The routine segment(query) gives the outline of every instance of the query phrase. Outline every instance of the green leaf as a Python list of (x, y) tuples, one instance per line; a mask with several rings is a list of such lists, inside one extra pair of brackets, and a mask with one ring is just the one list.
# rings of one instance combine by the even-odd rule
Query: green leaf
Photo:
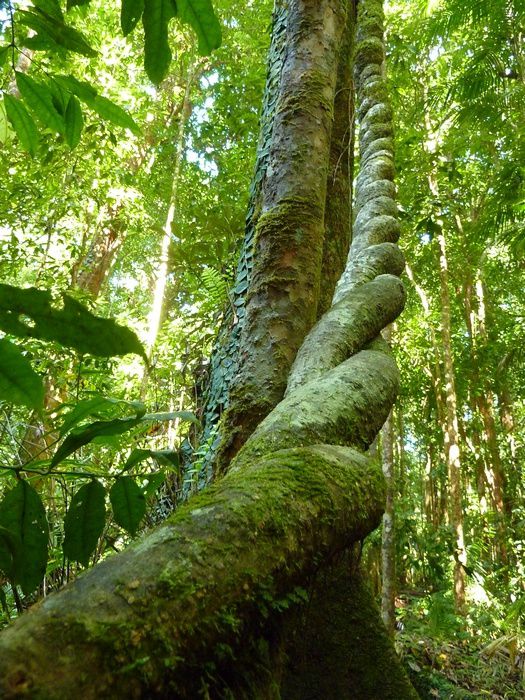
[(153, 495), (164, 482), (166, 478), (166, 475), (164, 471), (160, 471), (153, 474), (148, 475), (147, 479), (147, 483), (143, 489), (146, 499)]
[(71, 75), (56, 75), (52, 78), (61, 85), (65, 89), (75, 95), (81, 100), (87, 104), (97, 96), (97, 90), (89, 83), (85, 81), (81, 81)]
[(41, 378), (33, 369), (31, 365), (16, 346), (4, 338), (0, 340), (0, 399), (13, 404), (26, 406), (32, 409), (39, 410), (43, 407), (44, 393), (44, 386)]
[(35, 114), (41, 122), (52, 130), (59, 133), (63, 133), (65, 127), (63, 119), (56, 109), (53, 103), (53, 95), (46, 85), (38, 82), (29, 76), (16, 70), (16, 82), (22, 98)]
[(83, 119), (82, 111), (79, 100), (75, 95), (71, 95), (66, 109), (65, 118), (65, 133), (66, 141), (73, 150), (79, 143), (84, 122)]
[(111, 488), (109, 496), (113, 510), (115, 521), (123, 528), (133, 536), (135, 536), (139, 525), (145, 513), (146, 507), (146, 499), (143, 492), (131, 477), (127, 476), (121, 476), (115, 482)]
[(91, 424), (78, 428), (67, 437), (58, 449), (51, 461), (51, 467), (55, 466), (71, 454), (80, 448), (98, 437), (119, 435), (131, 429), (141, 423), (141, 418), (127, 418), (123, 419), (115, 419), (111, 421), (97, 421)]
[(0, 569), (9, 580), (14, 580), (16, 571), (19, 565), (19, 561), (22, 549), (22, 545), (20, 540), (15, 534), (3, 527), (0, 527)]
[(87, 5), (92, 1), (90, 0), (67, 0), (67, 2), (66, 7), (68, 11), (73, 7), (78, 6), (82, 6)]
[(39, 495), (25, 480), (20, 480), (14, 488), (5, 494), (4, 498), (0, 505), (0, 525), (14, 535), (21, 544), (21, 549), (19, 555), (14, 557), (14, 569), (13, 582), (20, 585), (25, 595), (32, 592), (41, 582), (45, 574), (47, 559), (48, 537), (48, 526), (45, 510)]
[(10, 139), (12, 132), (9, 126), (5, 105), (3, 99), (0, 103), (0, 144), (6, 144)]
[(74, 348), (80, 352), (105, 357), (135, 353), (145, 358), (145, 352), (135, 333), (111, 320), (95, 316), (81, 304), (67, 295), (62, 295), (63, 308), (57, 308), (49, 291), (32, 288), (24, 289), (0, 283), (0, 330), (22, 338), (29, 337), (58, 342), (64, 346)]
[(172, 0), (145, 0), (145, 6), (142, 21), (144, 29), (144, 66), (148, 76), (154, 84), (159, 84), (166, 75), (171, 61), (172, 55), (168, 40), (168, 25), (170, 20), (176, 16), (176, 9)]
[(21, 101), (16, 99), (10, 95), (4, 93), (4, 103), (7, 116), (24, 149), (28, 151), (31, 156), (34, 157), (38, 148), (39, 138), (38, 131), (34, 121)]
[(9, 608), (8, 608), (6, 595), (4, 590), (1, 586), (0, 589), (0, 606), (2, 609), (5, 615), (9, 616)]
[(122, 0), (121, 9), (121, 28), (124, 36), (126, 36), (133, 31), (144, 11), (144, 0)]
[(0, 69), (4, 66), (7, 61), (11, 47), (11, 46), (7, 45), (9, 46), (0, 47)]
[(32, 3), (35, 8), (43, 14), (59, 22), (63, 22), (64, 20), (63, 14), (58, 0), (32, 0)]
[(94, 99), (85, 102), (86, 104), (104, 119), (120, 127), (127, 128), (133, 133), (137, 135), (142, 132), (136, 123), (126, 111), (107, 98), (97, 94)]
[(180, 19), (190, 25), (196, 33), (198, 38), (198, 47), (200, 55), (209, 55), (212, 51), (220, 46), (222, 40), (220, 24), (214, 12), (211, 0), (177, 0), (177, 8)]
[(145, 412), (145, 407), (143, 403), (139, 401), (128, 401), (100, 396), (96, 396), (89, 399), (85, 399), (77, 402), (72, 409), (66, 415), (60, 428), (59, 435), (61, 438), (83, 419), (89, 416), (98, 415), (102, 413), (115, 413), (120, 406), (129, 406), (135, 410), (137, 418), (141, 418)]
[(88, 566), (90, 557), (96, 547), (105, 523), (105, 490), (101, 483), (95, 479), (80, 488), (78, 492), (74, 495), (64, 521), (64, 535), (63, 550), (65, 555), (71, 560), (79, 562), (84, 566)]
[(172, 468), (178, 468), (180, 465), (180, 461), (179, 452), (172, 450), (157, 450), (133, 449), (125, 463), (122, 472), (127, 471), (147, 459), (152, 458), (160, 464), (163, 464)]
[[(63, 16), (58, 17), (55, 13), (52, 12), (50, 7), (34, 7), (35, 11), (27, 10), (23, 10), (18, 12), (19, 21), (30, 28), (37, 32), (37, 37), (45, 42), (50, 40), (57, 45), (74, 52), (90, 57), (96, 56), (97, 52), (89, 44), (84, 35), (73, 27), (64, 23)], [(41, 4), (49, 4), (46, 2)]]

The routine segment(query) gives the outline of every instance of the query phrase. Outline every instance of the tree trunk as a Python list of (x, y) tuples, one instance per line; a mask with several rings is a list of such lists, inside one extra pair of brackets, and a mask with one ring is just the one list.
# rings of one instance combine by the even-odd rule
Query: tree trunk
[[(317, 315), (324, 242), (324, 216), (339, 47), (346, 28), (346, 3), (339, 0), (289, 0), (287, 42), (261, 211), (256, 232), (256, 252), (240, 349), (241, 362), (229, 411), (220, 463), (227, 475), (177, 510), (171, 518), (139, 542), (92, 569), (60, 593), (47, 599), (0, 636), (0, 697), (69, 698), (78, 693), (87, 698), (194, 697), (277, 698), (282, 684), (282, 697), (312, 698), (342, 698), (413, 698), (417, 697), (400, 667), (360, 582), (342, 573), (349, 549), (379, 524), (384, 504), (384, 482), (380, 466), (365, 455), (391, 410), (398, 386), (397, 368), (386, 343), (376, 336), (401, 312), (405, 297), (398, 276), (404, 267), (403, 257), (395, 244), (400, 227), (395, 216), (391, 115), (383, 80), (382, 5), (376, 0), (361, 3), (355, 64), (359, 106), (361, 162), (356, 194), (356, 220), (350, 256), (330, 309), (305, 338)], [(314, 635), (294, 643), (292, 634), (311, 618), (303, 599), (315, 574), (320, 577), (319, 593), (313, 592), (319, 639), (326, 638), (331, 611), (347, 652), (337, 678), (333, 677), (333, 663)], [(312, 646), (318, 651), (315, 688), (306, 689), (306, 677), (296, 671)], [(285, 641), (291, 656), (287, 666), (281, 652)]]

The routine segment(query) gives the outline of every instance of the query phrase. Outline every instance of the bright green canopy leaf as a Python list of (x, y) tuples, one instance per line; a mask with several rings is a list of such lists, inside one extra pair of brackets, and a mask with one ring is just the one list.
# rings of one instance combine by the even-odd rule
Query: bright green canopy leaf
[(79, 562), (84, 566), (88, 566), (90, 557), (96, 547), (105, 523), (105, 490), (101, 483), (96, 480), (92, 480), (80, 488), (78, 492), (74, 495), (64, 521), (64, 531), (65, 535), (63, 545), (64, 554), (71, 560)]
[(86, 104), (104, 119), (120, 127), (126, 128), (136, 135), (141, 133), (141, 130), (129, 114), (122, 108), (117, 105), (107, 98), (97, 94), (94, 99), (89, 101), (85, 100)]
[(128, 476), (120, 476), (111, 487), (109, 495), (114, 515), (115, 521), (130, 534), (134, 536), (145, 513), (146, 507), (146, 499), (143, 492), (132, 478)]
[(76, 96), (72, 95), (71, 96), (67, 106), (65, 116), (65, 135), (67, 143), (73, 150), (79, 143), (84, 122), (81, 107), (79, 101)]
[(193, 28), (197, 35), (199, 53), (204, 56), (208, 55), (215, 49), (220, 47), (222, 38), (220, 25), (213, 9), (211, 0), (177, 0), (177, 5), (178, 15), (182, 21), (187, 23)]
[(62, 295), (63, 308), (57, 308), (49, 291), (33, 288), (23, 289), (9, 285), (0, 284), (0, 330), (22, 338), (30, 337), (57, 342), (64, 346), (73, 348), (82, 353), (89, 353), (96, 356), (105, 357), (134, 353), (146, 357), (143, 348), (135, 333), (111, 320), (95, 316), (81, 304), (67, 295)]
[(63, 133), (65, 129), (64, 120), (57, 110), (53, 102), (53, 95), (48, 86), (19, 71), (16, 71), (16, 82), (22, 98), (43, 125), (58, 133)]
[(48, 537), (48, 525), (44, 507), (38, 493), (24, 480), (20, 480), (15, 487), (6, 493), (0, 505), (0, 526), (14, 535), (14, 542), (19, 542), (21, 548), (18, 553), (13, 552), (13, 581), (20, 586), (26, 595), (32, 592), (41, 582), (45, 574), (47, 559)]
[(21, 23), (33, 30), (36, 34), (37, 42), (29, 42), (33, 47), (38, 49), (46, 47), (59, 46), (67, 50), (81, 54), (90, 57), (96, 56), (97, 52), (92, 48), (82, 33), (75, 29), (75, 28), (64, 23), (62, 16), (58, 17), (56, 13), (52, 13), (40, 7), (35, 7), (33, 11), (19, 11), (18, 15)]
[(7, 117), (19, 139), (22, 146), (33, 158), (38, 148), (39, 140), (38, 130), (33, 119), (21, 101), (6, 93), (4, 96), (4, 104)]
[(44, 389), (41, 377), (34, 371), (29, 362), (15, 345), (5, 338), (0, 340), (0, 400), (38, 410), (42, 408), (44, 396)]

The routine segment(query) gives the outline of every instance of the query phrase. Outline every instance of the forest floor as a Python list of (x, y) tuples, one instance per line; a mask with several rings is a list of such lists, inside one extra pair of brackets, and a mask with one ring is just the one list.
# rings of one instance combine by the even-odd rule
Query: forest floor
[(437, 597), (438, 604), (426, 606), (419, 600), (404, 599), (396, 639), (396, 646), (413, 683), (423, 700), (478, 700), (484, 698), (492, 700), (523, 700), (525, 696), (525, 635), (500, 629), (491, 619), (479, 620), (479, 613), (464, 620), (458, 619), (449, 608), (445, 599)]

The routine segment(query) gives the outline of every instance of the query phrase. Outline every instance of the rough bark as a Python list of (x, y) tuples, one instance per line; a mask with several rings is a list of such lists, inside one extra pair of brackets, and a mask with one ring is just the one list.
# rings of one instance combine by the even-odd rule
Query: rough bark
[(231, 386), (230, 405), (224, 417), (224, 440), (217, 458), (218, 470), (222, 472), (256, 425), (282, 397), (286, 386), (286, 377), (305, 334), (316, 320), (319, 296), (324, 232), (324, 216), (339, 48), (346, 24), (346, 3), (329, 0), (291, 0), (288, 11), (287, 50), (283, 64), (266, 179), (263, 186), (262, 204), (255, 235), (254, 267), (247, 299), (245, 324), (241, 335), (237, 373)]

